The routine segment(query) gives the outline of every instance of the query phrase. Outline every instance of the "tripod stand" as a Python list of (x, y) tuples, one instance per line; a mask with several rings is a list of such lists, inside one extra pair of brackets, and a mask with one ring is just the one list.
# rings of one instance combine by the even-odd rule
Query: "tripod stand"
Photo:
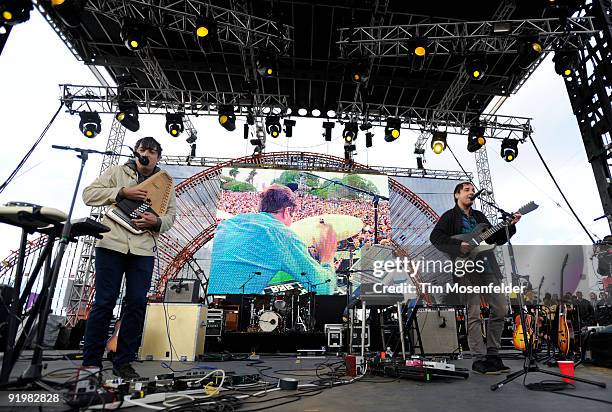
[[(491, 385), (490, 389), (494, 391), (501, 388), (506, 384), (514, 380), (531, 372), (537, 372), (553, 376), (570, 379), (581, 382), (605, 388), (606, 384), (602, 382), (598, 382), (576, 377), (566, 375), (552, 371), (540, 369), (534, 354), (532, 340), (528, 339), (525, 360), (522, 370), (517, 371), (510, 374), (503, 380), (495, 384)], [(514, 284), (519, 278), (515, 257), (507, 224), (505, 227), (512, 273), (512, 280)], [(518, 296), (520, 310), (519, 315), (521, 319), (521, 325), (523, 336), (528, 337), (527, 333), (525, 320), (525, 314), (523, 310), (524, 304), (522, 293), (519, 291)], [(509, 219), (513, 216), (496, 205), (489, 202), (485, 202), (492, 206), (500, 212), (503, 220)]]

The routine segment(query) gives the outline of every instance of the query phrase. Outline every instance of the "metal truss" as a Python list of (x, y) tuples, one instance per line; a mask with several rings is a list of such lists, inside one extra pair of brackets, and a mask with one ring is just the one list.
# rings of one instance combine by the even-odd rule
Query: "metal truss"
[[(482, 114), (466, 111), (441, 110), (433, 108), (423, 108), (368, 104), (367, 107), (368, 119), (373, 125), (382, 126), (388, 117), (396, 117), (401, 119), (403, 128), (407, 129), (425, 131), (429, 135), (431, 130), (442, 129), (452, 134), (464, 134), (475, 122), (479, 122), (486, 127), (486, 136), (495, 139), (500, 139), (511, 137), (524, 141), (526, 137), (525, 133), (531, 133), (531, 118), (491, 114)], [(361, 112), (361, 105), (353, 102), (340, 101), (339, 105), (343, 119), (352, 119), (362, 117), (366, 114)]]
[[(78, 260), (76, 274), (71, 289), (68, 293), (69, 296), (66, 310), (67, 318), (67, 324), (72, 327), (80, 320), (87, 316), (87, 310), (93, 297), (94, 287), (95, 238), (89, 236), (79, 238), (80, 248), (80, 254)], [(107, 142), (106, 151), (110, 151), (115, 153), (119, 153), (123, 144), (126, 129), (114, 118)], [(110, 167), (118, 164), (119, 160), (119, 156), (109, 155), (105, 155), (102, 160), (100, 174)], [(92, 207), (89, 217), (99, 222), (103, 216), (104, 208), (100, 207)]]
[[(208, 115), (216, 115), (218, 106), (225, 104), (239, 106), (240, 110), (235, 115), (247, 115), (247, 107), (251, 107), (252, 100), (249, 93), (204, 91), (133, 87), (121, 87), (121, 99), (126, 102), (133, 103), (139, 106), (140, 113), (147, 114), (165, 114), (170, 110), (181, 111), (187, 114)], [(62, 94), (61, 100), (72, 114), (81, 111), (96, 111), (100, 113), (114, 113), (118, 112), (119, 88), (108, 86), (94, 86), (64, 84), (60, 86)], [(261, 109), (269, 108), (284, 114), (288, 108), (287, 96), (275, 94), (258, 94)]]
[(586, 41), (597, 31), (594, 26), (593, 17), (571, 17), (563, 22), (559, 19), (502, 20), (512, 25), (509, 33), (498, 34), (493, 32), (494, 25), (501, 20), (465, 22), (453, 22), (418, 24), (398, 26), (391, 26), (343, 28), (338, 28), (339, 40), (335, 43), (339, 46), (342, 56), (347, 58), (367, 56), (386, 57), (407, 56), (413, 54), (409, 42), (413, 39), (424, 39), (428, 44), (428, 55), (455, 55), (459, 53), (469, 53), (475, 51), (482, 51), (488, 54), (517, 53), (517, 43), (524, 36), (538, 36), (545, 47), (544, 52), (553, 51), (552, 45), (570, 48), (583, 48)]
[(579, 63), (576, 71), (577, 75), (565, 81), (565, 83), (573, 111), (577, 119), (588, 161), (591, 165), (602, 204), (604, 213), (612, 232), (612, 173), (609, 161), (612, 156), (612, 70), (611, 66), (612, 56), (612, 0), (592, 0), (589, 4), (584, 6), (583, 12), (596, 18), (601, 31), (594, 36), (587, 44), (585, 49), (580, 51), (578, 57)]
[[(418, 177), (447, 180), (471, 180), (473, 177), (471, 173), (466, 174), (461, 171), (436, 170), (430, 169), (426, 170), (420, 169), (383, 166), (368, 166), (367, 169), (359, 170), (360, 173), (374, 174), (382, 174), (390, 176)], [(264, 160), (256, 164), (248, 163), (233, 162), (232, 166), (240, 167), (259, 168), (286, 168), (304, 170), (313, 170), (328, 171), (332, 169), (337, 170), (337, 166), (333, 166), (323, 157), (314, 161), (312, 156), (304, 157), (292, 155), (285, 159), (281, 157), (277, 157), (268, 162)], [(166, 165), (189, 166), (201, 166), (205, 168), (210, 168), (224, 163), (231, 162), (231, 158), (203, 157), (165, 156), (160, 160), (160, 164)]]
[(126, 16), (138, 19), (158, 28), (173, 31), (194, 35), (196, 17), (203, 15), (214, 20), (217, 25), (217, 37), (219, 41), (245, 47), (256, 47), (270, 49), (278, 53), (284, 54), (293, 40), (293, 27), (276, 21), (262, 18), (234, 10), (230, 10), (217, 6), (205, 1), (187, 0), (177, 0), (170, 2), (162, 2), (155, 0), (90, 0), (85, 7), (87, 11), (104, 15), (119, 22)]

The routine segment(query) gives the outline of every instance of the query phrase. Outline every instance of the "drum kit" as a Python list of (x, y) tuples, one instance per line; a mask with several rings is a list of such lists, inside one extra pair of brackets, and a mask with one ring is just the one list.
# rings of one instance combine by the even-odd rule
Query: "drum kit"
[(283, 333), (288, 332), (311, 332), (314, 328), (314, 292), (309, 292), (298, 282), (291, 282), (273, 285), (264, 289), (265, 295), (250, 298), (250, 314), (247, 332)]

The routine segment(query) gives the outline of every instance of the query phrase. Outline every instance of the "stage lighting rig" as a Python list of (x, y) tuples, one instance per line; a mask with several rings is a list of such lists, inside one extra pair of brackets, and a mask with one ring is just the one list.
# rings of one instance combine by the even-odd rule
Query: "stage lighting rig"
[(121, 29), (120, 35), (122, 40), (127, 48), (132, 51), (136, 51), (140, 50), (146, 46), (147, 42), (147, 26), (144, 24), (136, 21), (132, 19), (124, 19)]
[(274, 138), (276, 138), (280, 135), (281, 129), (280, 120), (278, 116), (267, 116), (265, 122), (266, 132)]
[(353, 70), (351, 70), (351, 80), (356, 83), (360, 83), (362, 84), (367, 82), (369, 78), (368, 67), (363, 63), (359, 63), (354, 66)]
[(176, 137), (180, 135), (184, 130), (183, 118), (183, 114), (179, 113), (167, 113), (166, 116), (166, 122), (165, 126), (166, 130), (171, 136)]
[(223, 105), (219, 106), (218, 115), (218, 120), (220, 125), (229, 131), (234, 131), (236, 127), (235, 123), (236, 119), (233, 106), (229, 105)]
[(292, 137), (292, 135), (293, 127), (295, 126), (296, 122), (295, 120), (285, 119), (284, 121), (285, 133), (286, 137)]
[(30, 12), (33, 8), (32, 2), (27, 0), (7, 0), (0, 2), (0, 25), (15, 25), (27, 21), (30, 17)]
[(138, 117), (139, 113), (138, 111), (138, 107), (134, 104), (119, 103), (119, 111), (115, 116), (118, 121), (127, 129), (133, 132), (138, 131), (140, 127)]
[(84, 136), (89, 138), (93, 138), (101, 132), (101, 120), (99, 114), (96, 112), (79, 112), (80, 119), (79, 128)]
[(431, 147), (435, 154), (439, 154), (441, 153), (446, 149), (447, 145), (447, 132), (435, 131), (432, 134)]
[(465, 68), (468, 75), (472, 80), (479, 80), (483, 78), (488, 66), (484, 55), (472, 55), (466, 57), (465, 62)]
[(373, 138), (374, 134), (368, 131), (365, 135), (365, 144), (366, 148), (372, 147), (373, 145)]
[(357, 137), (358, 131), (358, 124), (355, 122), (350, 122), (346, 124), (342, 135), (346, 143), (351, 143), (355, 141)]
[(398, 118), (388, 118), (384, 131), (385, 131), (384, 140), (387, 142), (392, 142), (396, 140), (400, 136), (401, 130), (401, 120)]
[(332, 130), (335, 126), (335, 123), (333, 122), (323, 122), (322, 127), (323, 125), (324, 131), (324, 132), (325, 141), (329, 141), (328, 142), (332, 140)]
[(212, 39), (216, 35), (216, 31), (217, 27), (215, 21), (205, 16), (201, 16), (196, 19), (195, 24), (194, 32), (195, 32), (197, 38), (202, 39), (207, 39), (205, 40)]
[(52, 8), (56, 13), (61, 20), (69, 27), (74, 28), (78, 27), (81, 23), (81, 18), (85, 3), (85, 0), (51, 0), (51, 4)]
[(560, 50), (555, 52), (553, 59), (555, 70), (555, 72), (565, 78), (571, 78), (574, 74), (576, 70), (577, 66), (577, 50)]
[(519, 62), (519, 66), (523, 69), (527, 69), (531, 63), (537, 59), (541, 55), (543, 51), (543, 47), (542, 43), (538, 38), (534, 36), (535, 37), (525, 38), (520, 41), (518, 46)]
[(485, 127), (478, 125), (469, 127), (467, 150), (472, 153), (478, 150), (486, 144), (486, 140), (484, 136), (485, 132)]
[(421, 60), (425, 58), (427, 53), (427, 44), (425, 40), (423, 39), (415, 39), (410, 42), (409, 46), (411, 51), (414, 58)]
[(505, 138), (502, 142), (500, 155), (506, 162), (510, 162), (514, 160), (518, 155), (518, 140), (516, 139)]
[(344, 151), (345, 159), (347, 162), (351, 161), (356, 150), (356, 146), (353, 144), (348, 142), (344, 144)]

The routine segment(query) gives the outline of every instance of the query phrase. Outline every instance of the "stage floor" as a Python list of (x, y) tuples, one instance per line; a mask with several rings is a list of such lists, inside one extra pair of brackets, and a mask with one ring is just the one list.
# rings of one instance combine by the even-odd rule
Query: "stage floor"
[[(248, 402), (235, 410), (255, 410), (290, 411), (352, 411), (436, 411), (506, 410), (519, 411), (578, 411), (582, 412), (611, 410), (610, 404), (579, 398), (586, 397), (612, 402), (612, 369), (580, 365), (576, 371), (576, 376), (604, 382), (609, 386), (605, 389), (577, 382), (574, 389), (555, 393), (530, 391), (523, 387), (523, 378), (517, 379), (495, 392), (489, 390), (491, 385), (503, 379), (504, 375), (486, 376), (470, 373), (468, 380), (438, 380), (426, 383), (412, 380), (397, 380), (381, 377), (366, 376), (360, 381), (323, 390), (319, 395), (289, 398), (274, 401), (278, 396), (290, 395), (290, 391), (276, 391)], [(261, 356), (260, 361), (224, 361), (191, 363), (185, 362), (174, 362), (171, 367), (179, 372), (194, 368), (218, 368), (240, 374), (261, 373), (264, 380), (276, 383), (276, 378), (283, 376), (297, 378), (302, 385), (317, 380), (315, 369), (322, 363), (332, 364), (342, 361), (339, 357), (329, 356), (325, 359), (303, 359), (298, 362), (294, 355)], [(159, 361), (146, 361), (133, 364), (135, 368), (143, 377), (170, 372)], [(78, 366), (80, 362), (65, 360), (48, 360), (45, 374)], [(558, 378), (538, 373), (529, 373), (526, 383)], [(503, 360), (515, 371), (522, 367), (522, 361), (516, 358)], [(468, 368), (472, 365), (470, 359), (460, 359), (452, 362), (457, 366)], [(49, 351), (44, 354), (50, 358), (59, 358), (64, 353), (59, 351)], [(16, 376), (27, 366), (27, 362), (19, 362), (15, 369)], [(12, 410), (39, 410), (35, 408), (19, 407)], [(319, 366), (319, 375), (330, 370)], [(292, 399), (298, 400), (279, 406), (273, 406)], [(132, 411), (148, 410), (140, 407), (130, 407)], [(63, 376), (58, 381), (69, 379), (69, 375)], [(105, 362), (105, 367), (111, 367), (110, 363)], [(107, 372), (109, 380), (114, 376)], [(29, 357), (30, 351), (23, 355)]]

